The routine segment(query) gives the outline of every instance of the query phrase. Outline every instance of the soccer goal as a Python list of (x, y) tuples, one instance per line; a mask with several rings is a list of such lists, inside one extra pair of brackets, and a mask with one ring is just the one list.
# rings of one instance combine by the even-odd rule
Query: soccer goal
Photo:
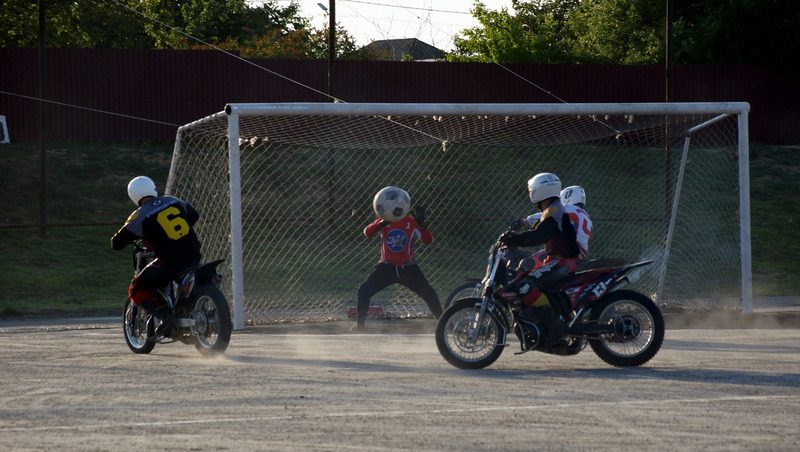
[[(248, 324), (342, 320), (356, 304), (356, 290), (379, 258), (379, 239), (363, 237), (362, 228), (375, 217), (370, 204), (375, 193), (386, 185), (401, 186), (412, 195), (412, 203), (426, 206), (435, 242), (417, 247), (418, 263), (442, 299), (466, 278), (479, 277), (484, 273), (488, 248), (512, 220), (534, 212), (526, 191), (526, 181), (538, 172), (555, 172), (565, 185), (583, 185), (587, 194), (587, 210), (595, 223), (589, 257), (621, 258), (629, 262), (653, 258), (630, 282), (662, 305), (691, 309), (740, 308), (746, 313), (752, 310), (749, 206), (748, 103), (486, 104), (366, 104), (328, 103), (229, 104), (225, 110), (179, 128), (166, 192), (188, 199), (202, 214), (199, 230), (206, 259), (226, 258), (224, 289), (232, 301), (236, 329)], [(372, 299), (386, 317), (429, 317), (427, 305), (401, 286), (391, 286)]]

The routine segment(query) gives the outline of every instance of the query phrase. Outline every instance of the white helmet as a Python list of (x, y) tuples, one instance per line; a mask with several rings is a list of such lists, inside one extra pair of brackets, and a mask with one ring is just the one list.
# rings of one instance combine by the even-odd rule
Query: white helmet
[(127, 187), (128, 194), (131, 200), (138, 206), (141, 199), (150, 196), (154, 197), (158, 196), (157, 193), (155, 183), (149, 178), (145, 176), (138, 176), (130, 181)]
[(528, 182), (528, 190), (531, 201), (536, 204), (546, 199), (559, 196), (561, 189), (561, 181), (555, 174), (549, 173), (540, 173), (532, 177)]
[(578, 205), (582, 208), (585, 204), (586, 200), (586, 196), (584, 188), (578, 185), (573, 185), (575, 186), (570, 186), (562, 190), (560, 194), (561, 201), (563, 205)]

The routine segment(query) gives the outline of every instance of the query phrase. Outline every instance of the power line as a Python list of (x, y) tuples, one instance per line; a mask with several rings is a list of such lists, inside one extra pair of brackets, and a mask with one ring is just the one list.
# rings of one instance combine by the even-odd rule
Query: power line
[(110, 111), (81, 106), (52, 100), (44, 99), (37, 97), (31, 96), (0, 90), (0, 94), (1, 94), (23, 98), (61, 106), (99, 113), (120, 117), (148, 122), (175, 127), (179, 127), (180, 125), (167, 122), (140, 117), (118, 113)]
[(431, 8), (415, 7), (399, 5), (395, 5), (383, 3), (366, 1), (360, 0), (338, 0), (347, 3), (353, 3), (366, 4), (394, 8), (419, 10), (431, 12), (438, 12), (443, 13), (458, 14), (471, 15), (471, 12), (467, 12), (450, 10), (444, 10)]

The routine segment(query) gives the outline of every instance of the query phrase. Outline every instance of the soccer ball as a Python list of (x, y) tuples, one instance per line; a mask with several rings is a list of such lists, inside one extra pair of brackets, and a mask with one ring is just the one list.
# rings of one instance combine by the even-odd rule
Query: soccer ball
[(376, 214), (385, 220), (392, 222), (399, 221), (407, 215), (410, 209), (411, 199), (408, 193), (403, 189), (393, 186), (389, 186), (380, 190), (375, 196), (373, 202), (373, 208)]

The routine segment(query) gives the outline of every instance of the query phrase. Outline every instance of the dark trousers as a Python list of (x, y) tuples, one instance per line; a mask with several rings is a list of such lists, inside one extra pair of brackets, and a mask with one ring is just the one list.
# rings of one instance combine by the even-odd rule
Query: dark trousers
[(141, 305), (150, 308), (160, 307), (161, 300), (156, 295), (156, 291), (164, 287), (168, 284), (183, 270), (195, 264), (194, 262), (178, 263), (170, 262), (166, 262), (160, 259), (156, 259), (151, 262), (136, 275), (130, 285), (129, 290), (129, 296), (134, 302), (134, 304)]
[(430, 284), (422, 272), (416, 264), (400, 266), (384, 263), (380, 263), (375, 266), (370, 274), (358, 289), (357, 324), (363, 326), (368, 312), (371, 297), (381, 290), (392, 284), (400, 284), (409, 289), (419, 296), (425, 301), (436, 318), (440, 317), (442, 310), (436, 291)]

